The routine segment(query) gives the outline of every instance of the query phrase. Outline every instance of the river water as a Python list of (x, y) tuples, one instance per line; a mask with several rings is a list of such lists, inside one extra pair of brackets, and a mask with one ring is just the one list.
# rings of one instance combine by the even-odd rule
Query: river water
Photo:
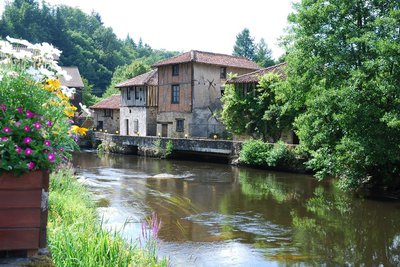
[(400, 203), (375, 201), (355, 198), (338, 190), (328, 182), (320, 183), (310, 176), (234, 167), (228, 165), (186, 161), (171, 161), (122, 155), (106, 155), (99, 157), (95, 153), (83, 152), (74, 155), (74, 165), (83, 182), (93, 194), (106, 227), (113, 229), (123, 229), (122, 234), (129, 240), (138, 240), (141, 235), (141, 224), (154, 211), (161, 220), (161, 227), (158, 238), (158, 255), (168, 257), (173, 266), (310, 266), (321, 265), (330, 266), (359, 265), (370, 266), (400, 266)]

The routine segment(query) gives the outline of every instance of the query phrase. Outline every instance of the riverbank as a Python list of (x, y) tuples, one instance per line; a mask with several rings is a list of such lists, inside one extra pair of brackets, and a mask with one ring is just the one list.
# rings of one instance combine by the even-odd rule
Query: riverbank
[(111, 266), (167, 266), (166, 260), (158, 260), (154, 252), (139, 248), (137, 244), (130, 244), (123, 240), (118, 233), (112, 233), (102, 228), (101, 222), (98, 217), (96, 212), (96, 208), (86, 188), (79, 184), (79, 183), (73, 175), (72, 169), (64, 169), (56, 173), (52, 174), (50, 186), (49, 209), (48, 234), (48, 245), (51, 252), (53, 261), (56, 266)]

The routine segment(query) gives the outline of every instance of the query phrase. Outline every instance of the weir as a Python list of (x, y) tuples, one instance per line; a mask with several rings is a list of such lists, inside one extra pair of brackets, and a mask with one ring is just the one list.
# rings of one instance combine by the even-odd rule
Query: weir
[[(186, 138), (173, 138), (165, 137), (143, 136), (124, 136), (100, 132), (94, 132), (94, 138), (97, 142), (105, 140), (115, 143), (117, 146), (126, 147), (131, 147), (128, 151), (144, 151), (147, 149), (155, 147), (155, 141), (160, 140), (161, 147), (165, 148), (168, 141), (171, 141), (173, 145), (173, 152), (179, 155), (193, 155), (200, 154), (213, 157), (222, 157), (230, 159), (233, 159), (238, 157), (242, 142), (227, 140), (198, 139)], [(136, 154), (135, 152), (131, 154)]]

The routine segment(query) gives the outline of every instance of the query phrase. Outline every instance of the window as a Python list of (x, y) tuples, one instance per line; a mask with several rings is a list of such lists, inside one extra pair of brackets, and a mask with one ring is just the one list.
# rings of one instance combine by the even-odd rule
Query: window
[(135, 99), (138, 100), (139, 98), (139, 88), (137, 87), (135, 87)]
[(178, 76), (179, 74), (179, 65), (177, 64), (173, 65), (172, 66), (172, 76)]
[(112, 110), (110, 109), (104, 109), (104, 117), (112, 117)]
[(130, 87), (126, 89), (128, 90), (126, 91), (127, 93), (127, 100), (131, 100), (131, 88)]
[(225, 87), (223, 86), (220, 87), (221, 97), (224, 96)]
[(221, 67), (220, 70), (220, 78), (225, 79), (226, 79), (226, 67)]
[(139, 122), (136, 118), (136, 120), (134, 120), (134, 132), (137, 133), (139, 132)]
[(176, 122), (176, 131), (179, 132), (183, 132), (184, 130), (184, 119), (177, 119)]
[(174, 104), (179, 104), (180, 102), (180, 89), (179, 85), (172, 85), (172, 90), (171, 103)]

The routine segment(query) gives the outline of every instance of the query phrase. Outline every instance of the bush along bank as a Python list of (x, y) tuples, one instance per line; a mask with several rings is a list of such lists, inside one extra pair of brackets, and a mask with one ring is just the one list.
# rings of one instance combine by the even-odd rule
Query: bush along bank
[(286, 171), (300, 173), (304, 173), (308, 172), (304, 163), (307, 161), (304, 155), (300, 154), (295, 148), (287, 146), (282, 140), (274, 144), (264, 142), (260, 140), (248, 140), (243, 143), (240, 151), (239, 158), (239, 164), (244, 165), (248, 165), (253, 167), (257, 167), (281, 171)]
[(48, 240), (49, 248), (52, 254), (54, 264), (57, 266), (85, 266), (89, 267), (106, 266), (167, 266), (167, 261), (157, 259), (155, 249), (150, 249), (147, 247), (141, 248), (137, 245), (126, 242), (117, 232), (110, 232), (104, 229), (96, 213), (95, 207), (87, 190), (74, 178), (72, 168), (67, 168), (53, 174), (51, 178), (49, 204)]

